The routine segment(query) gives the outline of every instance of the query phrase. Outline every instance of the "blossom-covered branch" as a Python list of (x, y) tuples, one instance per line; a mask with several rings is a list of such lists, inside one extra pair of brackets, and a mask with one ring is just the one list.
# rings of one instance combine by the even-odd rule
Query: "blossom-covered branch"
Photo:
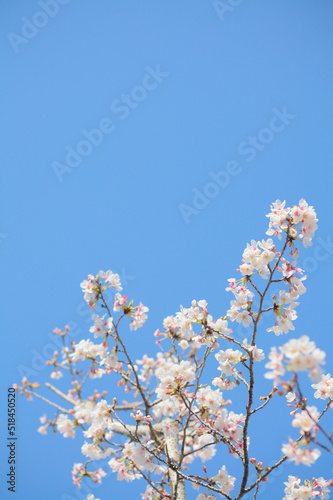
[[(299, 242), (308, 247), (318, 226), (315, 210), (303, 200), (290, 209), (278, 200), (270, 207), (268, 239), (247, 244), (239, 270), (240, 279), (230, 278), (226, 290), (234, 295), (227, 313), (215, 319), (210, 315), (206, 300), (193, 300), (189, 307), (180, 306), (180, 311), (164, 319), (162, 331), (157, 330), (154, 335), (161, 350), (153, 358), (144, 353), (141, 359), (134, 360), (128, 338), (146, 323), (148, 308), (141, 303), (136, 305), (123, 294), (119, 276), (111, 271), (100, 271), (96, 276), (90, 275), (81, 284), (85, 300), (91, 308), (93, 324), (89, 330), (98, 343), (88, 339), (67, 343), (68, 326), (63, 331), (57, 327), (53, 332), (62, 338), (63, 350), (46, 363), (52, 367), (51, 378), (58, 379), (67, 373), (72, 384), (67, 394), (50, 384), (45, 386), (70, 407), (66, 408), (37, 394), (38, 384), (25, 380), (16, 388), (30, 400), (35, 394), (57, 410), (54, 418), (42, 417), (39, 431), (44, 434), (50, 429), (72, 439), (80, 429), (85, 440), (80, 450), (87, 461), (74, 464), (73, 481), (79, 488), (85, 476), (99, 483), (106, 474), (103, 469), (89, 470), (91, 461), (107, 458), (109, 466), (119, 480), (133, 481), (142, 477), (148, 485), (142, 495), (143, 500), (185, 500), (187, 483), (200, 490), (197, 500), (212, 499), (216, 496), (230, 500), (238, 485), (234, 498), (238, 500), (251, 491), (257, 497), (261, 483), (266, 481), (269, 474), (287, 460), (310, 465), (320, 456), (319, 448), (311, 449), (312, 443), (331, 453), (332, 437), (319, 422), (332, 406), (333, 384), (330, 374), (321, 373), (325, 355), (306, 335), (291, 340), (278, 349), (272, 347), (266, 367), (269, 371), (264, 375), (274, 383), (271, 393), (256, 400), (254, 392), (257, 366), (266, 356), (258, 344), (261, 334), (282, 335), (294, 330), (298, 300), (305, 291), (303, 270), (297, 264)], [(292, 426), (300, 429), (301, 436), (282, 445), (283, 457), (271, 467), (265, 467), (261, 461), (249, 456), (249, 424), (259, 411), (265, 411), (276, 394), (286, 394), (288, 406), (294, 406)], [(231, 457), (238, 459), (241, 473), (237, 479), (229, 474), (225, 465), (209, 474), (205, 464), (201, 475), (188, 473), (190, 466), (197, 458), (204, 463), (215, 456), (218, 447), (225, 447)], [(285, 499), (327, 498), (329, 481), (319, 478), (302, 486), (299, 480), (291, 476), (286, 484)], [(314, 406), (309, 406), (301, 391), (297, 373), (306, 370), (314, 382), (315, 398), (329, 400), (321, 412)], [(243, 414), (228, 409), (233, 403), (223, 395), (239, 387), (247, 394)], [(116, 389), (107, 401), (107, 391), (89, 393), (89, 380), (107, 378), (108, 386)], [(248, 336), (241, 341), (236, 339), (230, 326), (234, 321), (248, 330)], [(262, 332), (262, 317), (273, 312), (275, 319), (266, 332)], [(207, 363), (215, 364), (217, 374), (209, 385), (207, 381)], [(127, 399), (118, 404), (117, 399), (120, 390), (124, 391)], [(284, 380), (286, 370), (293, 372), (292, 381)], [(250, 470), (255, 471), (256, 481), (249, 483)], [(281, 250), (277, 248), (272, 237), (281, 239)], [(272, 285), (281, 287), (277, 293), (271, 294)], [(319, 433), (328, 443), (319, 443)], [(229, 346), (223, 349), (221, 343)]]

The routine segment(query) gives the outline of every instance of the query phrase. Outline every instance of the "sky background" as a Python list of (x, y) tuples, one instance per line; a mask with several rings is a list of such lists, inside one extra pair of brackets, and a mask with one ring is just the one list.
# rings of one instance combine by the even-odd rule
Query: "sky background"
[[(307, 274), (307, 293), (301, 297), (295, 331), (280, 338), (262, 328), (257, 344), (268, 354), (270, 347), (307, 333), (328, 355), (326, 371), (332, 370), (331, 303), (331, 282), (333, 262), (332, 181), (332, 166), (333, 6), (329, 0), (261, 1), (225, 2), (229, 10), (217, 12), (212, 1), (100, 1), (74, 0), (48, 4), (31, 0), (0, 1), (2, 78), (1, 111), (2, 164), (1, 173), (1, 221), (0, 230), (3, 343), (1, 354), (1, 498), (23, 500), (82, 500), (90, 491), (102, 500), (138, 498), (145, 488), (144, 482), (120, 483), (112, 473), (97, 488), (90, 482), (80, 491), (71, 482), (72, 463), (83, 462), (81, 437), (73, 441), (51, 433), (46, 437), (38, 433), (40, 415), (54, 413), (40, 400), (17, 399), (17, 493), (8, 493), (4, 478), (8, 471), (6, 443), (6, 400), (8, 387), (27, 373), (29, 381), (49, 382), (51, 370), (43, 364), (52, 351), (50, 334), (54, 328), (72, 324), (76, 341), (89, 337), (90, 317), (79, 284), (90, 273), (111, 269), (122, 277), (126, 295), (150, 307), (149, 320), (138, 332), (125, 332), (134, 359), (157, 352), (152, 334), (168, 316), (195, 299), (206, 299), (214, 318), (225, 314), (232, 296), (224, 291), (229, 277), (235, 277), (245, 245), (252, 239), (265, 239), (270, 204), (280, 197), (290, 207), (303, 197), (318, 211), (319, 227), (312, 247), (301, 253), (300, 259)], [(254, 454), (268, 466), (281, 457), (281, 443), (297, 436), (284, 400), (275, 400), (250, 428)], [(281, 500), (288, 475), (332, 477), (331, 457), (323, 455), (312, 469), (285, 464), (257, 497)], [(207, 465), (212, 473), (224, 465), (233, 476), (240, 465), (223, 451)], [(258, 395), (269, 394), (272, 382), (263, 379), (264, 363), (258, 369)], [(103, 130), (91, 146), (80, 142), (100, 126)], [(215, 172), (223, 181), (218, 189), (210, 184)], [(112, 401), (113, 388), (105, 377), (102, 381)], [(65, 157), (72, 148), (82, 153), (77, 159)], [(235, 408), (242, 412), (242, 402), (232, 393), (226, 395), (236, 399)], [(120, 100), (132, 93), (131, 101), (120, 109)], [(197, 494), (188, 486), (188, 499), (195, 499)], [(220, 374), (212, 362), (211, 377)], [(272, 118), (284, 112), (284, 122)], [(148, 91), (136, 88), (146, 82)], [(257, 149), (247, 144), (256, 139)], [(45, 387), (42, 394), (52, 398)]]

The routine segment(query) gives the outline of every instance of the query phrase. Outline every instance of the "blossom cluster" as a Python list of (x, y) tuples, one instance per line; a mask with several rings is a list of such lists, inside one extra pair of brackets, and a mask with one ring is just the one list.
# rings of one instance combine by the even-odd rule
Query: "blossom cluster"
[[(88, 279), (83, 281), (80, 285), (84, 294), (84, 299), (93, 310), (94, 310), (99, 299), (105, 290), (110, 289), (114, 289), (118, 292), (122, 290), (122, 286), (119, 275), (114, 273), (110, 270), (105, 272), (101, 270), (95, 278), (93, 275), (88, 275)], [(118, 312), (122, 309), (125, 314), (131, 318), (130, 330), (136, 330), (143, 326), (143, 325), (147, 319), (147, 313), (149, 309), (141, 303), (137, 306), (133, 306), (132, 302), (127, 307), (127, 296), (123, 296), (119, 293), (115, 293), (113, 307), (114, 312)], [(104, 322), (104, 315), (101, 319), (98, 315), (94, 315), (93, 317), (95, 324), (89, 331), (93, 332), (95, 337), (102, 336), (113, 328), (113, 319), (111, 316)], [(102, 278), (105, 282), (100, 282)]]
[[(95, 344), (88, 339), (86, 340), (82, 340), (73, 346), (73, 352), (69, 352), (69, 356), (73, 362), (77, 362), (85, 360), (90, 360), (92, 362), (89, 373), (90, 378), (101, 378), (103, 374), (108, 373), (112, 370), (117, 370), (121, 368), (121, 364), (115, 351), (113, 349), (110, 353), (104, 343), (100, 344)], [(106, 367), (102, 368), (98, 365), (103, 365)], [(97, 360), (99, 356), (100, 361)]]
[(314, 397), (318, 399), (318, 398), (323, 399), (328, 399), (333, 400), (333, 379), (332, 379), (330, 374), (326, 374), (326, 375), (323, 374), (320, 381), (317, 383), (312, 385), (312, 388), (316, 389), (316, 392), (314, 393)]
[[(300, 429), (302, 435), (306, 436), (302, 439), (295, 441), (289, 438), (289, 443), (282, 445), (282, 452), (292, 461), (297, 464), (311, 465), (320, 457), (321, 451), (317, 448), (311, 449), (311, 440), (315, 440), (317, 427), (315, 427), (320, 417), (318, 409), (314, 406), (306, 406), (306, 400), (299, 395), (289, 389), (295, 386), (295, 382), (298, 378), (294, 378), (293, 385), (281, 379), (287, 370), (294, 372), (295, 376), (299, 371), (308, 371), (311, 379), (318, 379), (322, 371), (319, 365), (324, 363), (325, 353), (316, 347), (315, 343), (311, 341), (306, 335), (298, 339), (293, 339), (280, 347), (278, 352), (277, 348), (272, 348), (269, 358), (270, 360), (265, 367), (272, 370), (265, 374), (266, 379), (274, 379), (274, 385), (280, 384), (289, 391), (286, 395), (288, 403), (295, 402), (295, 409), (290, 413), (295, 416), (292, 422), (292, 426)], [(330, 391), (330, 374), (322, 376), (321, 381), (311, 386), (316, 389), (315, 397), (324, 399), (333, 394)]]
[[(234, 278), (229, 279), (229, 287), (225, 289), (234, 293), (235, 299), (231, 301), (231, 306), (227, 313), (231, 321), (236, 321), (246, 327), (250, 326), (257, 319), (252, 310), (254, 293), (249, 290), (248, 284), (254, 274), (258, 274), (261, 278), (268, 279), (275, 269), (282, 273), (282, 279), (288, 286), (288, 291), (280, 290), (278, 300), (275, 296), (273, 309), (276, 317), (275, 324), (266, 330), (278, 335), (294, 330), (293, 321), (298, 318), (295, 309), (298, 304), (297, 300), (306, 290), (303, 283), (306, 277), (300, 277), (304, 271), (297, 265), (296, 260), (291, 262), (282, 257), (276, 249), (273, 239), (269, 239), (260, 241), (251, 240), (251, 244), (248, 243), (243, 253), (242, 263), (238, 270), (244, 276), (239, 281)], [(316, 212), (302, 199), (297, 206), (290, 208), (285, 208), (285, 203), (278, 200), (271, 206), (271, 212), (267, 215), (270, 219), (267, 235), (275, 235), (280, 238), (283, 231), (287, 234), (287, 241), (290, 245), (294, 245), (295, 240), (299, 239), (303, 241), (304, 246), (310, 245), (317, 226)], [(299, 254), (296, 248), (292, 255), (295, 260)]]
[(230, 308), (227, 312), (227, 316), (229, 317), (232, 322), (236, 320), (238, 323), (242, 323), (243, 327), (248, 327), (251, 323), (252, 319), (251, 312), (252, 301), (253, 302), (254, 293), (250, 291), (248, 287), (246, 278), (240, 280), (240, 283), (236, 281), (235, 277), (228, 280), (230, 286), (226, 288), (226, 291), (231, 291), (234, 295), (235, 299), (230, 301)]
[[(218, 472), (214, 479), (219, 486), (220, 490), (222, 494), (228, 494), (234, 489), (234, 485), (236, 478), (228, 474), (225, 466), (223, 466)], [(215, 500), (217, 496), (207, 493), (202, 493), (197, 496), (196, 500)]]
[(82, 483), (82, 478), (87, 477), (91, 478), (94, 482), (95, 483), (102, 483), (102, 478), (106, 476), (106, 474), (102, 469), (98, 469), (92, 472), (87, 471), (85, 466), (81, 463), (75, 463), (73, 467), (72, 474), (73, 483), (78, 487), (80, 488)]
[(282, 451), (286, 457), (287, 456), (290, 461), (294, 461), (296, 465), (302, 464), (308, 466), (312, 465), (320, 456), (322, 454), (318, 448), (312, 449), (307, 440), (305, 439), (297, 442), (290, 439), (288, 443), (282, 446)]
[(284, 498), (281, 500), (303, 500), (324, 499), (328, 499), (329, 495), (328, 482), (321, 477), (316, 479), (315, 478), (310, 481), (306, 480), (302, 486), (300, 478), (289, 475), (288, 478), (288, 482), (283, 483), (286, 485)]
[[(165, 338), (169, 337), (177, 339), (180, 347), (185, 351), (189, 346), (196, 351), (203, 345), (210, 346), (214, 346), (216, 340), (222, 336), (227, 336), (231, 334), (226, 318), (220, 318), (216, 320), (209, 314), (207, 309), (208, 303), (204, 300), (193, 300), (190, 308), (180, 307), (180, 311), (176, 313), (176, 316), (169, 316), (163, 320), (163, 324), (165, 331)], [(201, 331), (197, 334), (193, 325), (201, 325)], [(157, 336), (162, 334), (158, 331), (154, 333)]]
[(270, 352), (269, 357), (270, 361), (264, 366), (272, 371), (265, 373), (265, 377), (269, 379), (273, 379), (275, 385), (281, 383), (281, 378), (286, 372), (286, 370), (294, 372), (308, 371), (309, 375), (312, 380), (318, 380), (322, 374), (322, 370), (320, 365), (325, 364), (326, 353), (318, 348), (316, 346), (314, 342), (310, 340), (308, 336), (304, 335), (297, 339), (292, 339), (278, 348), (273, 347)]
[(133, 442), (126, 442), (123, 448), (121, 457), (112, 458), (109, 462), (109, 466), (113, 472), (117, 472), (117, 480), (125, 480), (128, 482), (140, 477), (139, 471), (144, 471), (153, 472), (157, 474), (161, 474), (166, 472), (166, 468), (158, 464), (153, 460), (153, 456), (149, 451), (153, 443), (148, 433), (141, 437), (140, 444)]
[(262, 278), (267, 279), (269, 275), (269, 271), (268, 264), (273, 261), (276, 255), (275, 252), (276, 249), (272, 239), (270, 237), (269, 239), (256, 242), (255, 240), (251, 240), (251, 244), (247, 244), (247, 246), (243, 253), (243, 262), (239, 269), (243, 276), (250, 276), (256, 271)]
[(318, 220), (313, 207), (308, 205), (304, 199), (300, 199), (299, 204), (291, 208), (285, 208), (285, 201), (281, 202), (279, 199), (271, 205), (271, 212), (266, 216), (270, 218), (269, 229), (266, 234), (271, 235), (276, 235), (281, 240), (281, 233), (287, 231), (290, 218), (292, 222), (290, 234), (293, 239), (300, 239), (305, 247), (310, 246), (314, 233), (317, 228), (317, 224)]

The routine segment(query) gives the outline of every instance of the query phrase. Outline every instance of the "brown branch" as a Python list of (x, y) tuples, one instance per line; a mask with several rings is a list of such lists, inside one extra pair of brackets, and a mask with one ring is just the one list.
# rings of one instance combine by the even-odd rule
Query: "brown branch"
[(49, 383), (45, 383), (45, 386), (52, 390), (54, 392), (59, 396), (61, 397), (68, 402), (73, 405), (77, 404), (76, 403), (75, 401), (68, 396), (67, 396), (61, 391), (55, 387), (51, 384)]
[[(253, 361), (253, 357), (250, 353), (250, 379), (248, 391), (248, 400), (246, 408), (245, 420), (243, 430), (244, 467), (244, 473), (239, 493), (236, 500), (240, 500), (244, 495), (249, 473), (249, 461), (247, 437), (248, 437), (248, 429), (251, 413), (251, 409), (253, 402), (254, 378)], [(274, 273), (277, 268), (287, 246), (289, 239), (289, 235), (291, 222), (290, 220), (286, 234), (286, 241), (273, 269), (268, 265), (270, 276), (264, 292), (260, 296), (260, 302), (258, 311), (253, 330), (251, 345), (254, 346), (258, 325), (262, 312), (264, 298), (271, 284)]]

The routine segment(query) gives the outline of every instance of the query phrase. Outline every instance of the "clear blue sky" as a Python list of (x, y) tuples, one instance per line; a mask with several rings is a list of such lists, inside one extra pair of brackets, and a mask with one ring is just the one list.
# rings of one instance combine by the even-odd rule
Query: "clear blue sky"
[[(1, 214), (0, 230), (3, 334), (1, 392), (1, 498), (11, 498), (2, 481), (7, 471), (5, 441), (6, 392), (9, 385), (20, 380), (22, 365), (31, 369), (51, 341), (48, 335), (57, 326), (74, 323), (81, 329), (77, 339), (88, 338), (90, 324), (79, 284), (90, 273), (111, 269), (126, 278), (126, 294), (150, 307), (149, 320), (144, 327), (128, 336), (133, 356), (156, 352), (152, 332), (161, 327), (163, 318), (196, 299), (206, 298), (214, 316), (225, 314), (231, 297), (224, 291), (227, 278), (234, 277), (247, 241), (265, 238), (270, 203), (280, 197), (290, 205), (304, 197), (318, 212), (319, 227), (313, 247), (301, 255), (308, 273), (307, 294), (302, 297), (294, 336), (306, 334), (330, 354), (333, 345), (330, 324), (333, 253), (329, 243), (333, 238), (331, 201), (332, 171), (333, 6), (329, 0), (243, 1), (219, 17), (212, 1), (79, 1), (45, 2), (17, 0), (1, 3), (2, 123)], [(81, 441), (37, 434), (40, 415), (49, 410), (43, 402), (18, 399), (18, 475), (16, 500), (63, 500), (84, 498), (71, 482), (72, 463), (82, 461)], [(266, 465), (281, 457), (280, 442), (295, 435), (287, 409), (278, 401), (268, 422), (264, 415), (251, 428), (252, 440), (263, 438), (254, 449)], [(280, 500), (287, 474), (330, 477), (332, 466), (327, 455), (312, 469), (287, 465), (258, 498)], [(112, 476), (94, 491), (101, 500), (137, 498), (144, 489), (143, 482), (126, 485)], [(264, 328), (258, 342), (266, 350), (291, 338), (267, 334)], [(223, 453), (212, 465), (226, 465), (230, 474), (236, 473), (236, 463)], [(39, 367), (30, 380), (49, 381), (50, 370)], [(258, 377), (261, 394), (267, 394), (272, 383)], [(214, 173), (219, 175), (220, 187), (212, 185)], [(328, 358), (327, 371), (332, 370), (332, 358)], [(189, 499), (197, 497), (189, 488)]]

